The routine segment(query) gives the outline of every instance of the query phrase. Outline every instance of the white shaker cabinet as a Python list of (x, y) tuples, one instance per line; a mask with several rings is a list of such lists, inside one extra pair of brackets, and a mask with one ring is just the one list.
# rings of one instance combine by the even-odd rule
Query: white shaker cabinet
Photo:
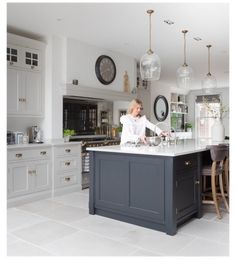
[(41, 42), (16, 35), (8, 33), (7, 52), (7, 112), (8, 116), (33, 117), (43, 117), (44, 113), (44, 62), (45, 44)]
[(51, 196), (52, 180), (51, 152), (51, 147), (33, 147), (28, 149), (24, 148), (20, 149), (8, 150), (8, 156), (7, 185), (7, 191), (8, 203), (12, 203), (17, 202), (13, 199), (17, 197), (17, 201), (29, 199), (33, 198), (29, 195), (37, 194), (39, 197), (43, 195)]
[(55, 145), (53, 149), (54, 151), (54, 158), (53, 162), (54, 166), (54, 190), (55, 194), (60, 193), (71, 191), (72, 189), (77, 190), (81, 189), (81, 143), (64, 143), (59, 145)]
[(43, 116), (43, 102), (42, 98), (43, 94), (42, 83), (42, 77), (40, 73), (34, 72), (23, 71), (16, 69), (8, 69), (7, 78), (7, 107), (8, 115), (18, 115), (39, 116)]

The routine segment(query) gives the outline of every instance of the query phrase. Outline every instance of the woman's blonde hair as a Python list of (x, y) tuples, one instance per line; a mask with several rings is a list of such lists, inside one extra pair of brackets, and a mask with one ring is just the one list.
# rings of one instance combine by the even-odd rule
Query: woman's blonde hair
[(136, 98), (131, 101), (127, 110), (127, 114), (131, 114), (133, 110), (135, 107), (135, 106), (140, 105), (142, 108), (142, 104), (143, 105), (141, 100), (137, 98)]

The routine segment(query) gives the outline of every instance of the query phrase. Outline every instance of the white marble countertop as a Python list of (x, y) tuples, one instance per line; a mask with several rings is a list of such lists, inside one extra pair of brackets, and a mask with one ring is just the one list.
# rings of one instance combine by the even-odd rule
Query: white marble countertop
[(74, 145), (81, 144), (81, 142), (80, 141), (64, 142), (64, 139), (58, 139), (56, 140), (50, 140), (46, 141), (43, 143), (38, 143), (40, 144), (35, 143), (23, 144), (19, 144), (7, 145), (7, 149), (9, 150), (18, 149), (24, 149), (35, 148), (48, 147), (57, 146)]
[[(166, 156), (176, 156), (188, 154), (203, 151), (208, 149), (207, 146), (210, 145), (216, 145), (221, 143), (216, 143), (208, 140), (208, 141), (204, 140), (186, 139), (187, 140), (182, 140), (179, 144), (175, 145), (169, 145), (153, 147), (142, 145), (144, 146), (136, 147), (130, 147), (117, 145), (113, 146), (94, 147), (90, 147), (85, 150), (91, 151), (106, 152), (121, 153), (136, 154), (145, 155)], [(224, 143), (229, 143), (227, 142), (221, 142)]]

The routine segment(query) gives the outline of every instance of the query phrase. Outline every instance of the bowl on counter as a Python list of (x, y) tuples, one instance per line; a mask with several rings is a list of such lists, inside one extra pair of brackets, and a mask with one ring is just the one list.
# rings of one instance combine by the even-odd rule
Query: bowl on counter
[(154, 137), (146, 137), (146, 139), (147, 145), (152, 146), (158, 146), (161, 142), (161, 138), (157, 136), (152, 136)]

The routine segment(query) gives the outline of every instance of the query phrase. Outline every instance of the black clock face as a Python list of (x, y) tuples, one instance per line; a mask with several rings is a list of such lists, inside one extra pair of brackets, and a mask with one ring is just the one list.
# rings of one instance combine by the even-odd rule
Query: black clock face
[(103, 55), (97, 59), (95, 66), (95, 69), (96, 75), (99, 81), (103, 84), (107, 85), (111, 83), (112, 83), (116, 76), (116, 67), (114, 62), (109, 56)]

